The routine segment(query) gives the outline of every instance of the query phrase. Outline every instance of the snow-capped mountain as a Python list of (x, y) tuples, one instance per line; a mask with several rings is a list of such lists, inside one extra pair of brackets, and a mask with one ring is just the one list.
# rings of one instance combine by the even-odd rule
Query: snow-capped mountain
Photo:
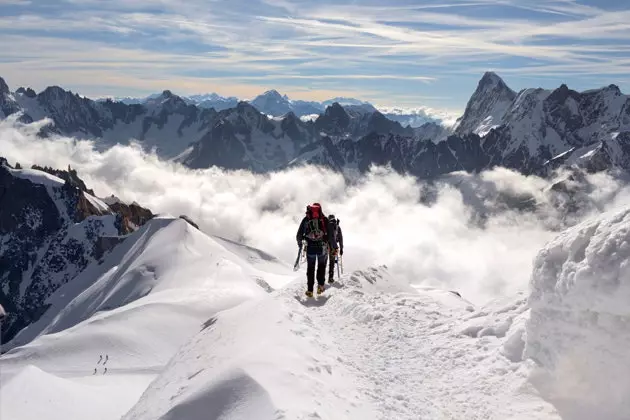
[(248, 169), (262, 172), (305, 163), (321, 164), (338, 170), (354, 170), (376, 164), (389, 164), (396, 169), (421, 177), (433, 178), (457, 170), (476, 171), (497, 166), (512, 168), (524, 173), (544, 175), (561, 165), (578, 164), (593, 170), (602, 170), (615, 166), (630, 170), (630, 147), (626, 143), (630, 129), (630, 100), (614, 86), (578, 93), (563, 85), (556, 90), (528, 89), (515, 93), (495, 73), (489, 72), (483, 75), (462, 116), (452, 129), (435, 123), (426, 123), (414, 129), (391, 120), (367, 103), (342, 105), (334, 101), (314, 120), (305, 121), (289, 109), (296, 103), (274, 91), (267, 92), (259, 101), (259, 107), (271, 106), (284, 113), (282, 117), (271, 117), (247, 102), (239, 102), (236, 106), (219, 112), (194, 105), (167, 90), (139, 105), (127, 105), (114, 101), (95, 102), (53, 86), (38, 94), (26, 88), (11, 93), (5, 83), (0, 84), (0, 108), (5, 116), (23, 111), (22, 122), (50, 117), (55, 125), (48, 130), (72, 136), (100, 138), (103, 148), (135, 139), (147, 149), (154, 148), (161, 157), (176, 160), (198, 169), (214, 165), (230, 169)]
[(300, 117), (302, 116), (321, 113), (322, 107), (320, 103), (297, 100), (290, 100), (286, 95), (282, 95), (275, 90), (270, 90), (258, 96), (249, 102), (263, 114), (276, 117), (283, 116), (291, 112)]
[(454, 134), (430, 124), (415, 130), (415, 137), (382, 134), (378, 136), (371, 135), (356, 142), (341, 142), (334, 145), (338, 150), (334, 157), (330, 152), (330, 146), (322, 143), (318, 148), (312, 147), (302, 156), (297, 157), (291, 164), (318, 163), (334, 168), (355, 167), (363, 168), (372, 161), (387, 163), (393, 167), (423, 178), (433, 178), (455, 170), (478, 171), (500, 165), (523, 173), (545, 175), (562, 164), (578, 164), (593, 171), (604, 170), (615, 166), (630, 171), (630, 145), (626, 142), (630, 137), (630, 97), (621, 93), (615, 85), (579, 93), (563, 85), (553, 91), (541, 89), (524, 89), (516, 95), (496, 74), (488, 72), (482, 77), (466, 108), (466, 113), (457, 121)]
[(224, 97), (219, 95), (215, 93), (209, 94), (204, 94), (185, 96), (182, 98), (189, 104), (193, 104), (206, 109), (212, 108), (217, 111), (221, 111), (227, 109), (236, 107), (239, 101), (239, 99), (235, 97)]
[(353, 105), (344, 107), (337, 103), (333, 103), (331, 106), (327, 107), (325, 111), (314, 123), (315, 129), (320, 132), (332, 137), (339, 137), (357, 139), (362, 137), (371, 133), (384, 134), (388, 133), (406, 135), (413, 135), (413, 130), (410, 128), (404, 128), (398, 123), (390, 120), (385, 117), (379, 112), (368, 105)]
[(472, 133), (482, 136), (486, 135), (491, 129), (500, 125), (504, 116), (512, 104), (517, 94), (509, 88), (499, 76), (492, 72), (486, 72), (479, 82), (477, 88), (468, 102), (464, 115), (457, 120), (455, 124), (455, 133), (460, 135)]
[[(373, 112), (377, 110), (390, 120), (398, 122), (404, 127), (409, 126), (417, 128), (429, 122), (440, 124), (447, 128), (453, 125), (455, 117), (449, 113), (424, 107), (415, 108), (393, 107), (376, 107), (368, 102), (353, 98), (338, 97), (320, 102), (312, 101), (293, 100), (275, 90), (270, 90), (250, 100), (241, 100), (251, 103), (261, 112), (270, 117), (281, 117), (291, 112), (303, 120), (314, 120), (329, 107), (336, 103), (350, 110), (358, 110), (362, 108)], [(213, 108), (217, 111), (235, 107), (240, 101), (237, 97), (224, 97), (214, 93), (183, 96), (180, 97), (188, 104), (193, 104), (206, 109)], [(160, 94), (155, 94), (142, 98), (112, 98), (112, 100), (129, 104), (143, 104), (150, 100), (160, 96)]]
[(2, 282), (0, 293), (0, 302), (9, 313), (2, 332), (2, 342), (10, 339), (19, 331), (39, 318), (49, 305), (49, 297), (60, 287), (73, 279), (92, 262), (97, 261), (117, 238), (132, 231), (152, 217), (151, 212), (138, 206), (119, 203), (115, 210), (93, 195), (73, 171), (61, 171), (48, 168), (26, 169), (14, 168), (0, 157), (0, 278)]
[(37, 94), (31, 89), (20, 88), (14, 93), (5, 93), (0, 95), (1, 106), (5, 117), (12, 114), (20, 114), (20, 120), (26, 122), (49, 118), (53, 123), (45, 128), (43, 135), (54, 133), (85, 139), (100, 139), (103, 146), (107, 147), (118, 143), (127, 144), (131, 141), (138, 141), (147, 149), (154, 148), (158, 154), (165, 158), (176, 156), (191, 143), (201, 138), (209, 120), (217, 113), (213, 110), (201, 109), (193, 105), (187, 105), (182, 99), (168, 91), (148, 100), (143, 104), (130, 105), (109, 100), (98, 102), (85, 98), (56, 86), (52, 86)]
[(259, 172), (263, 172), (283, 166), (304, 146), (314, 141), (314, 134), (307, 124), (303, 122), (292, 113), (281, 119), (270, 119), (248, 103), (240, 102), (236, 107), (219, 112), (214, 119), (213, 123), (203, 137), (192, 145), (190, 149), (178, 157), (179, 161), (192, 168), (207, 168), (214, 165), (232, 169), (249, 169)]

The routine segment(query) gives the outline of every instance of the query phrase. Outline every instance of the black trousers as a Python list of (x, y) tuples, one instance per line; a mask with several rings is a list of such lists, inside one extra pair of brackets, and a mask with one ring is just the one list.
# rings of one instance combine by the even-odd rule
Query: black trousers
[(333, 254), (334, 250), (332, 248), (329, 252), (329, 262), (330, 260), (329, 267), (329, 280), (334, 278), (335, 262), (337, 257), (334, 255)]
[[(318, 285), (325, 285), (325, 274), (328, 257), (327, 252), (322, 252), (315, 254), (307, 254), (307, 290), (312, 292), (314, 287), (315, 277), (316, 276)], [(317, 269), (315, 273), (315, 271), (317, 263)]]

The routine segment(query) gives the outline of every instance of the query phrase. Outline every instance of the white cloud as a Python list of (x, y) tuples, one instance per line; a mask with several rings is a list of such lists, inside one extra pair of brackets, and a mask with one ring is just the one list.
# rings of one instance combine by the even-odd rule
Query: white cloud
[[(429, 185), (383, 169), (376, 169), (360, 179), (346, 180), (341, 175), (312, 167), (264, 175), (255, 175), (246, 171), (227, 171), (212, 169), (192, 171), (143, 153), (138, 148), (117, 146), (103, 153), (95, 151), (92, 143), (60, 138), (48, 140), (35, 139), (32, 130), (27, 134), (5, 121), (0, 124), (0, 151), (11, 163), (20, 162), (24, 167), (34, 163), (62, 168), (70, 164), (100, 196), (114, 194), (128, 201), (134, 200), (156, 212), (167, 212), (174, 215), (186, 214), (198, 222), (204, 231), (243, 241), (274, 254), (291, 264), (297, 252), (295, 234), (306, 205), (315, 201), (322, 202), (325, 213), (333, 213), (340, 218), (346, 241), (344, 259), (346, 271), (386, 263), (395, 274), (406, 278), (410, 283), (436, 286), (459, 291), (466, 297), (476, 301), (527, 287), (532, 260), (538, 250), (568, 222), (574, 223), (607, 207), (629, 204), (630, 194), (622, 182), (602, 174), (590, 177), (591, 184), (582, 187), (575, 199), (583, 207), (574, 220), (566, 217), (567, 198), (550, 190), (548, 182), (534, 177), (527, 177), (505, 170), (496, 170), (476, 175), (456, 173), (439, 182), (435, 197), (431, 198)], [(536, 211), (520, 212), (515, 207), (529, 207), (532, 199), (537, 203)]]
[[(577, 75), (627, 75), (628, 45), (630, 39), (629, 10), (610, 11), (569, 0), (534, 0), (526, 4), (518, 0), (487, 0), (413, 4), (398, 0), (385, 5), (377, 1), (308, 3), (304, 1), (267, 0), (247, 2), (247, 8), (239, 1), (219, 3), (196, 0), (183, 3), (170, 0), (152, 1), (144, 0), (103, 2), (91, 0), (72, 0), (58, 5), (45, 15), (32, 8), (26, 15), (0, 18), (0, 44), (7, 59), (0, 70), (9, 67), (14, 71), (32, 66), (31, 78), (50, 77), (52, 70), (60, 80), (78, 68), (94, 73), (94, 79), (100, 79), (103, 73), (137, 74), (145, 80), (176, 80), (193, 72), (213, 78), (211, 72), (223, 72), (223, 81), (248, 84), (257, 80), (284, 81), (272, 87), (282, 90), (301, 82), (316, 90), (331, 80), (339, 84), (346, 80), (355, 80), (354, 86), (368, 87), (375, 96), (363, 99), (393, 103), (392, 96), (399, 97), (403, 91), (388, 92), (387, 88), (368, 84), (374, 73), (391, 84), (396, 79), (407, 82), (422, 99), (435, 96), (425, 82), (457, 77), (462, 73), (478, 76), (488, 69), (488, 64), (516, 75), (564, 77), (575, 69)], [(30, 34), (32, 30), (54, 33), (58, 46), (42, 37)], [(78, 32), (88, 35), (90, 43), (74, 36)], [(147, 49), (159, 47), (170, 49), (159, 53)], [(524, 9), (528, 10), (528, 20), (519, 13)], [(502, 6), (501, 19), (493, 13)], [(518, 57), (517, 65), (508, 59)]]

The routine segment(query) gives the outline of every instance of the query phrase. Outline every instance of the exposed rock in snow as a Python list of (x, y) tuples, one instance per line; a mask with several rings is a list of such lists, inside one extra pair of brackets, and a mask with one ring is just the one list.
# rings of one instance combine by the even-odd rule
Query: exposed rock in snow
[[(102, 256), (102, 249), (99, 244), (100, 238), (127, 234), (133, 230), (130, 225), (140, 226), (153, 215), (149, 210), (116, 204), (111, 207), (89, 193), (74, 171), (56, 171), (51, 168), (33, 169), (16, 169), (9, 166), (5, 159), (0, 158), (0, 277), (2, 284), (0, 295), (10, 313), (2, 331), (2, 341), (10, 339), (28, 324), (37, 320), (48, 307), (47, 300), (54, 291), (71, 280), (92, 262)], [(135, 218), (129, 212), (130, 208), (143, 215), (143, 219)]]

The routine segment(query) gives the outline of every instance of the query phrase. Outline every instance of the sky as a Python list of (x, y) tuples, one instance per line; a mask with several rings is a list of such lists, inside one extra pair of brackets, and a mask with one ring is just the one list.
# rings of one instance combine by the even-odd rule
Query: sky
[(58, 85), (86, 96), (141, 96), (169, 89), (180, 95), (216, 92), (248, 100), (271, 88), (296, 99), (323, 100), (339, 96), (351, 96), (383, 106), (426, 106), (462, 113), (483, 72), (493, 70), (514, 90), (530, 87), (554, 88), (563, 83), (578, 91), (615, 83), (625, 92), (630, 92), (630, 3), (616, 0), (389, 0), (322, 0), (315, 2), (304, 0), (0, 0), (0, 74), (12, 88), (31, 85), (37, 92), (49, 85)]

